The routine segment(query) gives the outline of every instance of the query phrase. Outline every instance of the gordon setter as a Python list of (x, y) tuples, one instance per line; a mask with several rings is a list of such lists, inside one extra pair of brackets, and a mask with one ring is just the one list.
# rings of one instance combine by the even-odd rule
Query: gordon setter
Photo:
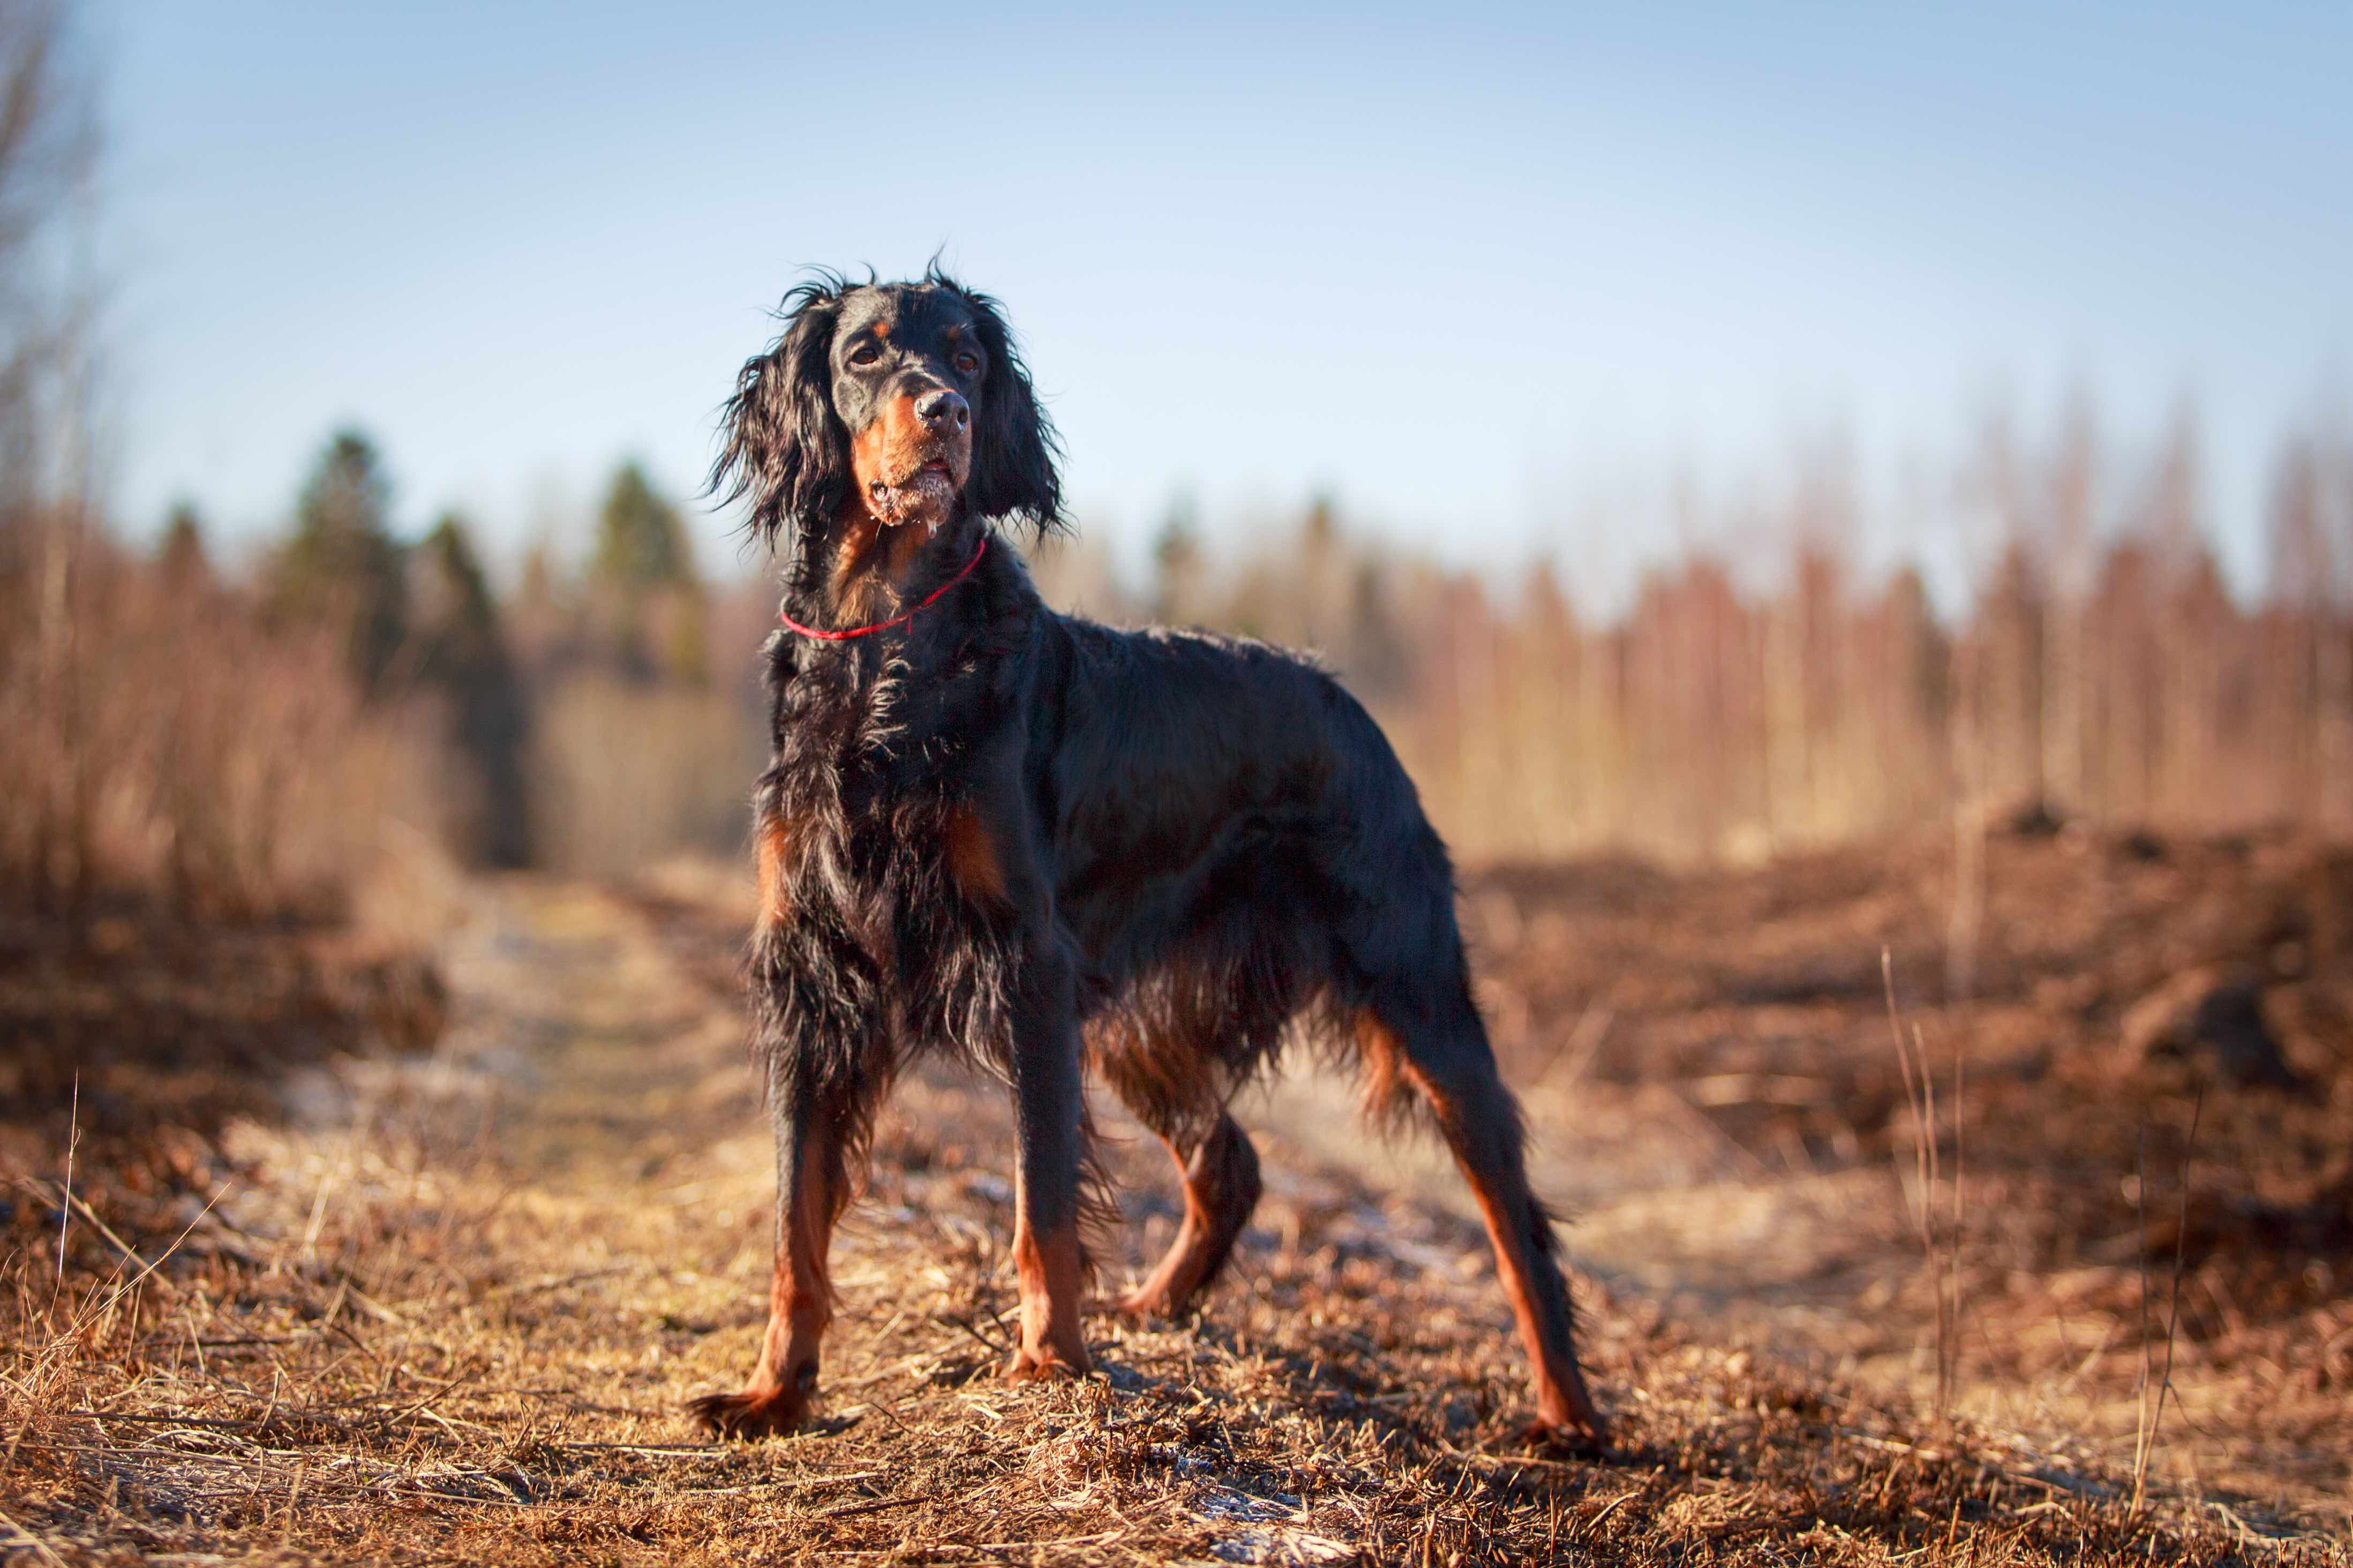
[(1182, 1174), (1186, 1215), (1170, 1252), (1122, 1308), (1172, 1314), (1214, 1280), (1261, 1192), (1257, 1157), (1228, 1101), (1296, 1032), (1359, 1064), (1373, 1115), (1428, 1111), (1450, 1145), (1482, 1211), (1533, 1372), (1538, 1426), (1599, 1439), (1604, 1428), (1574, 1355), (1572, 1310), (1546, 1213), (1524, 1175), (1523, 1127), (1471, 994), (1449, 858), (1382, 731), (1333, 678), (1287, 651), (1194, 633), (1117, 630), (1050, 611), (998, 530), (1060, 527), (1059, 443), (997, 302), (932, 268), (918, 281), (856, 286), (829, 274), (788, 294), (781, 339), (744, 366), (728, 405), (713, 490), (749, 502), (752, 527), (785, 557), (782, 626), (766, 647), (774, 754), (754, 798), (759, 910), (748, 963), (754, 1038), (777, 1139), (776, 1237), (768, 1327), (749, 1386), (693, 1402), (706, 1429), (743, 1436), (789, 1432), (807, 1415), (831, 1306), (829, 1237), (860, 1173), (878, 1102), (919, 1052), (962, 1052), (1010, 1082), (1017, 1125), (1014, 1246), (1022, 1325), (1008, 1379), (1084, 1373), (1082, 1173), (1091, 1144), (1082, 1072), (1091, 1068), (1170, 1149)]

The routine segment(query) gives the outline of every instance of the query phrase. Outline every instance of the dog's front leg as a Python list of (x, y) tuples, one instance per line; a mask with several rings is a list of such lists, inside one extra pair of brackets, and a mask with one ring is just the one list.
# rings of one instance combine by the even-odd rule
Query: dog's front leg
[(788, 1434), (802, 1426), (817, 1384), (821, 1338), (831, 1317), (832, 1295), (828, 1268), (831, 1233), (843, 1205), (849, 1175), (844, 1163), (859, 1113), (821, 1095), (810, 1076), (781, 1064), (771, 1079), (771, 1110), (776, 1123), (777, 1173), (775, 1251), (769, 1295), (769, 1317), (754, 1373), (744, 1391), (698, 1397), (689, 1407), (701, 1426), (719, 1436), (749, 1437)]
[(1009, 1381), (1087, 1373), (1091, 1364), (1080, 1321), (1084, 1267), (1078, 1229), (1083, 1106), (1079, 1037), (1074, 1016), (1074, 985), (1068, 962), (1050, 949), (1031, 960), (1014, 1019), (1010, 1058), (1017, 1130), (1016, 1226), (1014, 1250), (1021, 1300), (1021, 1344), (1005, 1372)]

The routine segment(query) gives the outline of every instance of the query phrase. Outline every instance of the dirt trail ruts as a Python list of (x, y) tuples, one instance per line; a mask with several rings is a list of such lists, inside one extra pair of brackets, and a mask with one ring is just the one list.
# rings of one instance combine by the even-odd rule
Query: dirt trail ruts
[[(713, 1447), (689, 1434), (682, 1402), (745, 1375), (765, 1321), (772, 1150), (744, 1052), (734, 970), (744, 908), (733, 873), (679, 873), (630, 894), (523, 878), (479, 883), (444, 954), (453, 1025), (428, 1058), (353, 1061), (306, 1076), (287, 1124), (243, 1126), (233, 1142), (256, 1179), (222, 1201), (122, 1331), (87, 1348), (64, 1396), (21, 1428), (5, 1517), (66, 1561), (274, 1552), (316, 1561), (799, 1562), (856, 1553), (912, 1562), (1775, 1561), (2108, 1561), (2247, 1555), (2323, 1562), (2327, 1515), (2233, 1495), (2224, 1510), (2169, 1487), (2135, 1513), (2112, 1452), (2042, 1423), (1946, 1423), (1903, 1393), (1806, 1366), (1862, 1315), (1807, 1271), (1844, 1246), (1869, 1269), (1903, 1270), (1872, 1235), (1788, 1232), (1802, 1202), (1759, 1178), (1754, 1152), (1633, 1087), (1525, 1073), (1547, 1182), (1585, 1209), (1568, 1246), (1584, 1266), (1588, 1360), (1620, 1429), (1606, 1458), (1527, 1449), (1525, 1373), (1480, 1233), (1434, 1151), (1361, 1135), (1343, 1088), (1312, 1078), (1244, 1108), (1264, 1151), (1268, 1194), (1206, 1311), (1182, 1325), (1089, 1318), (1096, 1377), (1014, 1390), (997, 1381), (1013, 1317), (1008, 1116), (999, 1086), (941, 1067), (902, 1083), (878, 1131), (872, 1183), (834, 1248), (839, 1302), (813, 1429), (792, 1441)], [(1111, 1154), (1129, 1216), (1113, 1276), (1157, 1255), (1177, 1215), (1163, 1153), (1113, 1121)], [(1776, 1234), (1783, 1279), (1737, 1256), (1743, 1225)]]
[[(1934, 1389), (1935, 1327), (1919, 1236), (1906, 1201), (1911, 1144), (1883, 1127), (1887, 1151), (1820, 1157), (1767, 1137), (1738, 1139), (1705, 1110), (1709, 1089), (1727, 1075), (1630, 1082), (1597, 1080), (1589, 1069), (1613, 1026), (1587, 1006), (1550, 1054), (1498, 1037), (1530, 1121), (1532, 1176), (1567, 1219), (1562, 1237), (1594, 1338), (1670, 1321), (1725, 1348), (1925, 1403)], [(706, 870), (681, 889), (631, 900), (670, 963), (694, 979), (691, 1003), (658, 976), (662, 965), (618, 936), (617, 961), (589, 949), (602, 997), (633, 996), (641, 1025), (669, 1041), (659, 1053), (606, 1047), (606, 1024), (578, 1029), (561, 1053), (575, 1075), (553, 1099), (534, 1098), (532, 1120), (575, 1114), (608, 1136), (616, 1157), (686, 1190), (746, 1227), (727, 1266), (739, 1279), (765, 1260), (769, 1146), (741, 1049), (735, 963), (746, 907), (734, 878)], [(1356, 1086), (1301, 1054), (1236, 1108), (1262, 1152), (1270, 1197), (1236, 1253), (1237, 1292), (1277, 1253), (1374, 1251), (1443, 1282), (1451, 1310), (1494, 1341), (1513, 1403), (1514, 1351), (1475, 1210), (1442, 1147), (1432, 1136), (1375, 1137), (1356, 1113)], [(900, 1089), (878, 1139), (875, 1186), (842, 1241), (843, 1278), (920, 1265), (926, 1212), (944, 1179), (1001, 1231), (1009, 1224), (1010, 1125), (1000, 1087), (936, 1063)], [(1957, 1327), (1960, 1362), (1982, 1369), (1957, 1391), (1959, 1407), (2001, 1427), (2052, 1430), (2126, 1458), (2136, 1425), (2137, 1351), (2061, 1300), (2050, 1308), (2074, 1377), (2064, 1391), (2000, 1373), (1989, 1338), (2010, 1325), (1993, 1310)], [(1181, 1209), (1160, 1147), (1105, 1094), (1092, 1095), (1127, 1223), (1108, 1269), (1115, 1284), (1137, 1279), (1171, 1237)], [(2208, 1369), (2196, 1355), (2177, 1358), (2175, 1386), (2192, 1414), (2216, 1412), (2205, 1465), (2243, 1485), (2277, 1486), (2279, 1447), (2271, 1434), (2232, 1444), (2223, 1412), (2250, 1394), (2236, 1368)], [(1749, 1005), (1727, 1035), (1839, 1034), (1806, 1013)], [(1839, 1000), (1864, 1020), (1857, 1049), (1893, 1070), (1876, 984)], [(1471, 881), (1471, 930), (1483, 950), (1496, 945), (1487, 884)], [(547, 984), (564, 966), (546, 948), (522, 952), (520, 984)], [(1800, 974), (1841, 961), (1848, 931), (1830, 955), (1776, 952), (1772, 960)], [(1752, 1074), (1765, 1096), (1820, 1093), (1820, 1080)], [(1511, 957), (1482, 953), (1492, 1012), (1498, 985), (1513, 977)], [(2325, 1506), (2338, 1466), (2321, 1459), (2304, 1499)], [(459, 965), (459, 994), (488, 994), (489, 987)], [(843, 1330), (858, 1334), (855, 1286), (847, 1286)], [(725, 1133), (695, 1148), (689, 1123)], [(1906, 1024), (1946, 1022), (1907, 1005)], [(2137, 1274), (2137, 1265), (2110, 1262), (2111, 1280)], [(1613, 1405), (1637, 1396), (1622, 1384), (1608, 1390)], [(1768, 920), (1752, 947), (1775, 947)]]

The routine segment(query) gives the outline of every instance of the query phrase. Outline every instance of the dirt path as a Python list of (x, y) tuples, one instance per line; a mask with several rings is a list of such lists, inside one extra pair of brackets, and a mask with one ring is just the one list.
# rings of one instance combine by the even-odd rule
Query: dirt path
[[(1548, 1558), (1877, 1561), (1920, 1549), (2091, 1560), (2272, 1547), (2185, 1500), (2132, 1515), (2099, 1457), (1997, 1430), (1951, 1426), (1764, 1352), (1759, 1334), (1820, 1350), (1853, 1324), (1821, 1262), (1859, 1249), (1835, 1225), (1840, 1188), (1767, 1194), (1704, 1131), (1593, 1120), (1542, 1088), (1532, 1099), (1554, 1191), (1585, 1200), (1574, 1250), (1596, 1268), (1588, 1356), (1622, 1427), (1609, 1460), (1525, 1450), (1524, 1372), (1482, 1238), (1435, 1155), (1365, 1142), (1333, 1084), (1309, 1081), (1250, 1108), (1267, 1156), (1269, 1195), (1208, 1312), (1186, 1326), (1090, 1320), (1101, 1374), (1081, 1384), (1013, 1392), (996, 1381), (1013, 1313), (1007, 1115), (996, 1087), (939, 1070), (902, 1086), (878, 1134), (874, 1184), (836, 1245), (840, 1306), (813, 1432), (751, 1448), (698, 1443), (680, 1415), (687, 1397), (743, 1378), (763, 1326), (772, 1155), (742, 1049), (728, 880), (639, 898), (530, 879), (477, 885), (446, 953), (454, 1022), (430, 1058), (346, 1064), (298, 1084), (291, 1122), (242, 1131), (237, 1151), (261, 1176), (206, 1219), (130, 1326), (94, 1350), (31, 1451), (57, 1468), (49, 1491), (12, 1495), (6, 1515), (61, 1556), (109, 1562), (175, 1552), (305, 1560), (791, 1562), (860, 1553), (901, 1561), (1505, 1562)], [(1116, 1271), (1157, 1253), (1176, 1215), (1156, 1145), (1114, 1139), (1131, 1221)], [(1749, 1260), (1727, 1271), (1722, 1242), (1746, 1225), (1774, 1233), (1777, 1282)], [(1790, 1218), (1819, 1200), (1820, 1229), (1793, 1240)]]

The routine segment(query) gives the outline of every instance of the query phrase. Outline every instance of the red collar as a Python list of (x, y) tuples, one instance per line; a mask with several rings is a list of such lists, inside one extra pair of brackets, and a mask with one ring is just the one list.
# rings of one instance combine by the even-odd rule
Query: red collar
[(959, 572), (917, 604), (899, 616), (887, 620), (849, 629), (827, 630), (802, 625), (780, 608), (778, 618), (784, 626), (797, 634), (824, 640), (845, 640), (856, 638), (909, 623), (923, 610), (928, 607), (971, 574), (980, 562), (989, 538), (984, 531), (971, 558)]

